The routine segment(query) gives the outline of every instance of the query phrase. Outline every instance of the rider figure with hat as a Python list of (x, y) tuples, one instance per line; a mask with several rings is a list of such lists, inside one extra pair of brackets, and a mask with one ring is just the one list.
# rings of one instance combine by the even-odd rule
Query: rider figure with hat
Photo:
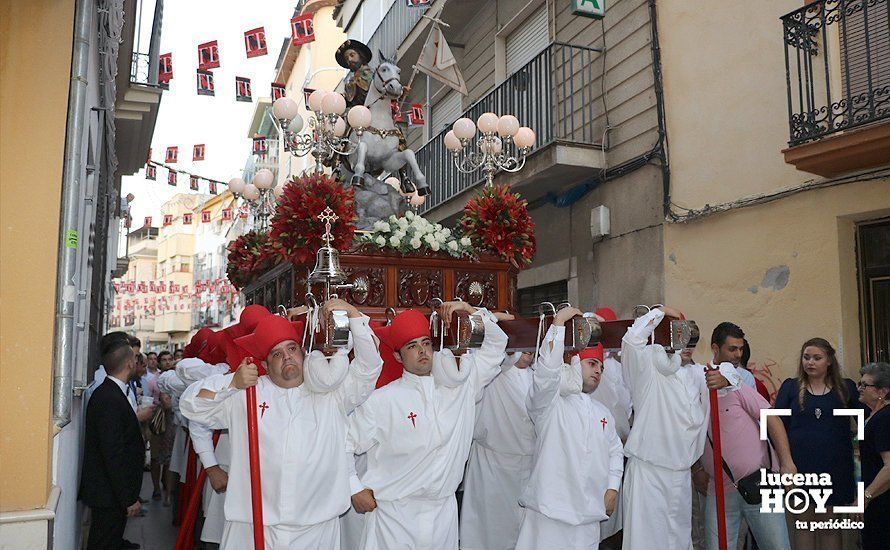
[(348, 39), (339, 46), (335, 54), (335, 58), (338, 64), (350, 71), (342, 83), (344, 95), (348, 106), (363, 105), (373, 78), (373, 71), (368, 65), (372, 58), (372, 53), (368, 46), (354, 39)]

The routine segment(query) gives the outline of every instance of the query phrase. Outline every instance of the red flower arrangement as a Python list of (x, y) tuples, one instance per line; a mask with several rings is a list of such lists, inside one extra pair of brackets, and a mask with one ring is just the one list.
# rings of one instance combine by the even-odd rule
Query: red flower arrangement
[(272, 251), (267, 234), (255, 231), (251, 231), (239, 237), (230, 243), (227, 248), (228, 253), (227, 278), (235, 287), (240, 289), (251, 282), (259, 275), (280, 261), (279, 257)]
[(270, 239), (272, 248), (283, 258), (297, 265), (304, 264), (315, 258), (317, 250), (324, 244), (325, 223), (317, 218), (327, 206), (340, 218), (332, 224), (332, 237), (331, 246), (342, 251), (352, 243), (356, 219), (354, 192), (351, 188), (347, 189), (329, 176), (312, 174), (291, 180), (284, 188), (274, 215), (271, 221)]
[(534, 223), (527, 210), (527, 202), (505, 185), (485, 186), (478, 196), (468, 201), (464, 209), (464, 214), (460, 222), (464, 235), (470, 238), (474, 247), (479, 251), (487, 251), (507, 260), (519, 270), (531, 263), (535, 255), (536, 245), (534, 234)]

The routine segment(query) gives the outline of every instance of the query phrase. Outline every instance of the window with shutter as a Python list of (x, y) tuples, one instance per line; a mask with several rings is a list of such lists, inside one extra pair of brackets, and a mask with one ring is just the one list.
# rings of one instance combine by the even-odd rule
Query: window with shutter
[(877, 94), (878, 89), (890, 87), (890, 33), (887, 28), (890, 17), (890, 10), (887, 2), (870, 2), (862, 0), (863, 9), (846, 9), (842, 20), (841, 67), (844, 78), (844, 96), (850, 100), (854, 122), (858, 111), (870, 108), (870, 95), (875, 95), (877, 99), (888, 92)]
[(521, 68), (545, 48), (549, 43), (548, 18), (546, 4), (532, 14), (513, 32), (506, 39), (506, 75), (511, 75)]

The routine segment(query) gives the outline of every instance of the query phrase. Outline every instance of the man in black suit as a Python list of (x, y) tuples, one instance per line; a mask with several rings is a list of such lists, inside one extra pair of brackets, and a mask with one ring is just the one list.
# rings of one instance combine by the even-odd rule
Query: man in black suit
[(116, 549), (134, 546), (124, 542), (123, 535), (127, 518), (137, 515), (141, 507), (139, 496), (143, 476), (144, 444), (136, 412), (128, 394), (132, 390), (128, 384), (136, 371), (135, 352), (126, 340), (116, 340), (106, 343), (103, 338), (103, 363), (108, 377), (95, 390), (87, 405), (83, 465), (79, 497), (91, 508), (92, 518), (87, 549)]

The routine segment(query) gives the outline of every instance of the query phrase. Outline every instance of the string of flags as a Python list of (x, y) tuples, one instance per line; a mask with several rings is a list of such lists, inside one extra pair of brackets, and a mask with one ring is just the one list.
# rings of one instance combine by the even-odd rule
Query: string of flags
[[(109, 320), (111, 326), (130, 325), (138, 318), (149, 318), (165, 312), (187, 312), (194, 308), (207, 309), (214, 305), (226, 307), (232, 303), (238, 292), (226, 278), (196, 280), (193, 286), (186, 284), (177, 284), (172, 281), (112, 281), (117, 294), (114, 307), (114, 313)], [(140, 297), (126, 298), (136, 294), (144, 294)], [(190, 288), (195, 289), (191, 293)]]

